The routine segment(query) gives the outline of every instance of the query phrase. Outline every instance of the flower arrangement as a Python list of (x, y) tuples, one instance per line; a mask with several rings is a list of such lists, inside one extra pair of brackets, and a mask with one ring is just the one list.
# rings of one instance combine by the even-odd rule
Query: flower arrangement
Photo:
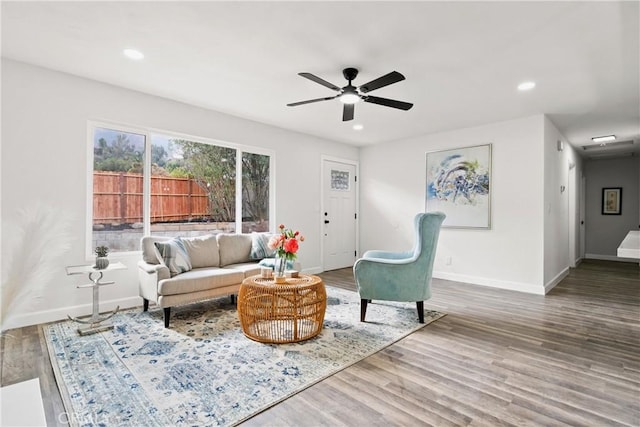
[(299, 248), (299, 242), (303, 242), (305, 240), (304, 236), (300, 234), (300, 232), (285, 228), (284, 224), (280, 224), (279, 227), (280, 233), (271, 237), (268, 243), (269, 248), (276, 251), (276, 256), (280, 263), (276, 262), (277, 275), (284, 276), (284, 272), (287, 262), (296, 259), (296, 254)]

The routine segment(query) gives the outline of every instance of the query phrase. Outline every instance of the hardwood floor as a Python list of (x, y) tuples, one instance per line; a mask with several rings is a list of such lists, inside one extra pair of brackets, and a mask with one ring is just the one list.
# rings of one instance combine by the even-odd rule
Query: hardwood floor
[[(478, 426), (522, 425), (541, 426), (640, 426), (640, 270), (637, 264), (586, 260), (545, 297), (435, 279), (432, 298), (425, 303), (426, 308), (446, 312), (447, 316), (374, 355), (305, 390), (245, 422), (245, 426), (387, 426), (391, 425)], [(40, 378), (48, 425), (65, 425), (57, 419), (64, 409), (55, 383), (40, 326), (10, 330), (11, 336), (2, 337), (1, 383), (6, 385), (36, 377)], [(326, 284), (354, 290), (351, 269), (342, 269), (321, 274)], [(408, 304), (407, 309), (415, 310), (415, 304)]]

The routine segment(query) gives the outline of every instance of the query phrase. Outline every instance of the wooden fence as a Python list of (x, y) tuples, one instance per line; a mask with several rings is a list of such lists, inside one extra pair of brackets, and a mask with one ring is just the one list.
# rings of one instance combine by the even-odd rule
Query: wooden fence
[[(141, 223), (143, 211), (143, 176), (139, 174), (118, 172), (106, 172), (98, 171), (93, 173), (93, 224), (122, 224)], [(158, 176), (151, 176), (151, 223), (160, 222), (185, 221), (208, 217), (208, 195), (193, 179)]]

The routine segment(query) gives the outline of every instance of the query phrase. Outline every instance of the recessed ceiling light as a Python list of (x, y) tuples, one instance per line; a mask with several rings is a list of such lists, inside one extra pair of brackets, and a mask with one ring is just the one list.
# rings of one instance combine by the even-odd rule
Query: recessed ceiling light
[(527, 91), (532, 89), (536, 86), (535, 82), (531, 81), (527, 81), (520, 84), (517, 87), (519, 91)]
[(123, 50), (123, 54), (129, 58), (135, 60), (141, 60), (144, 58), (144, 54), (141, 52), (135, 49), (129, 48)]
[(602, 143), (612, 141), (616, 139), (615, 135), (608, 135), (606, 136), (594, 137), (593, 136), (592, 141), (598, 143)]
[(359, 131), (363, 129), (365, 127), (361, 124), (355, 124), (354, 126), (353, 124), (353, 129), (357, 131)]

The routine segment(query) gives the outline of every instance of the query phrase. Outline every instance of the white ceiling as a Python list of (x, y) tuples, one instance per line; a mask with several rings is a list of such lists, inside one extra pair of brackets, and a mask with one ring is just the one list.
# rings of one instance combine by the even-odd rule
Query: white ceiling
[[(547, 114), (569, 141), (577, 146), (589, 143), (592, 136), (616, 134), (619, 140), (633, 140), (640, 147), (640, 51), (639, 2), (234, 2), (2, 2), (2, 56), (78, 75), (288, 129), (360, 146), (543, 113)], [(342, 105), (336, 100), (292, 107), (285, 104), (335, 94), (331, 90), (296, 75), (307, 71), (341, 87), (346, 84), (341, 72), (344, 67), (358, 67), (360, 74), (353, 84), (359, 85), (397, 69), (407, 80), (380, 89), (370, 94), (415, 103), (409, 112), (367, 103), (356, 104), (355, 121), (342, 123)], [(124, 47), (135, 47), (147, 55), (143, 61), (134, 62), (121, 55)], [(537, 88), (521, 94), (515, 87), (524, 80), (535, 80)], [(362, 132), (351, 129), (356, 122), (364, 125)]]

